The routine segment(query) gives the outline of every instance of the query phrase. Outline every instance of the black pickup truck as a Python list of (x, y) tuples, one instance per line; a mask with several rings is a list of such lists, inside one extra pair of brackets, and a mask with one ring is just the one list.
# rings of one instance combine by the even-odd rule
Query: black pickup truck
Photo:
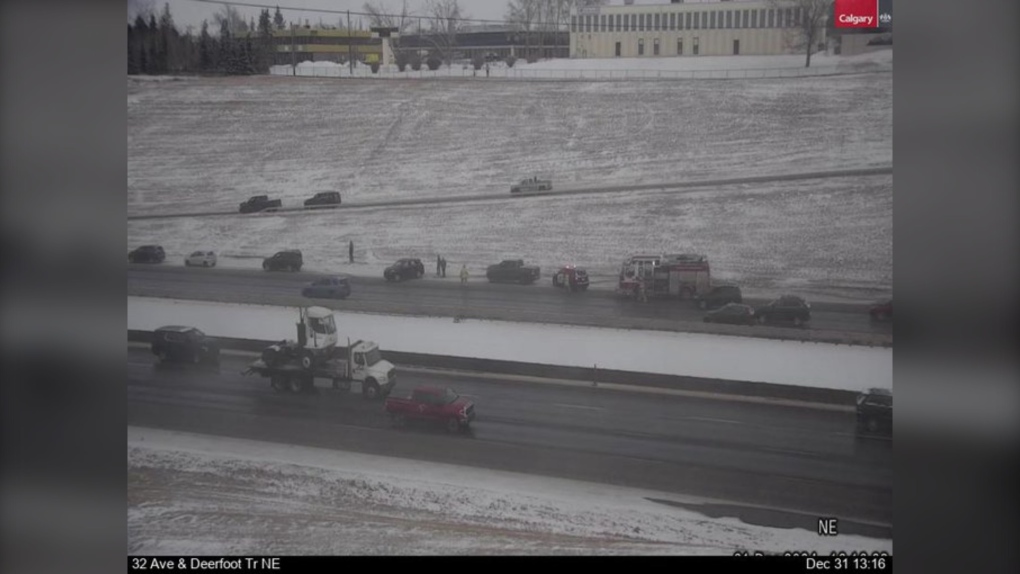
[(891, 390), (887, 389), (872, 388), (858, 395), (856, 411), (857, 419), (856, 433), (858, 437), (891, 437), (893, 428), (893, 416), (892, 411), (893, 403)]
[(274, 200), (270, 200), (266, 195), (252, 196), (247, 201), (240, 203), (239, 213), (251, 213), (280, 208), (282, 205), (282, 201), (278, 199)]
[(537, 266), (527, 266), (521, 258), (516, 260), (506, 260), (494, 265), (490, 265), (487, 269), (486, 276), (489, 282), (504, 282), (526, 284), (530, 284), (536, 282), (540, 277), (540, 268)]

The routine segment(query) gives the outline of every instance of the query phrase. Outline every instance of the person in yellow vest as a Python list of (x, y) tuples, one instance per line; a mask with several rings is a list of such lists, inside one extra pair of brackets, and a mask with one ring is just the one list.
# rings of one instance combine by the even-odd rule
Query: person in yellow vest
[(462, 265), (462, 268), (460, 272), (460, 276), (461, 282), (462, 284), (466, 284), (468, 279), (469, 274), (466, 265)]

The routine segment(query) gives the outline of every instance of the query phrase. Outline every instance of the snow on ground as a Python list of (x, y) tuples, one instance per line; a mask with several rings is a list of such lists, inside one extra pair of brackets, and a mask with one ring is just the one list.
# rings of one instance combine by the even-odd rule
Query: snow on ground
[[(851, 390), (858, 391), (873, 387), (892, 388), (892, 349), (695, 334), (646, 331), (622, 331), (613, 329), (471, 320), (456, 322), (448, 318), (400, 317), (396, 316), (335, 312), (338, 334), (341, 341), (363, 339), (376, 341), (383, 350), (557, 365), (598, 368), (627, 371)], [(297, 308), (183, 301), (155, 298), (128, 297), (128, 329), (150, 331), (165, 325), (178, 324), (194, 326), (213, 336), (267, 340), (293, 339)]]
[(697, 504), (702, 501), (664, 493), (448, 465), (294, 446), (128, 427), (128, 554), (211, 555), (360, 555), (607, 554), (730, 555), (735, 551), (859, 551), (892, 553), (892, 541), (853, 536), (823, 537), (805, 530), (759, 527), (728, 518), (709, 519), (699, 513), (655, 503), (650, 498)]
[(369, 82), (341, 83), (279, 77), (199, 78), (186, 82), (128, 82), (128, 214), (237, 209), (237, 204), (254, 194), (269, 194), (294, 207), (318, 191), (340, 190), (346, 203), (487, 194), (507, 201), (353, 211), (345, 214), (129, 222), (128, 244), (161, 243), (177, 261), (192, 249), (214, 249), (226, 255), (225, 263), (269, 255), (285, 244), (303, 249), (311, 267), (328, 271), (349, 239), (354, 239), (361, 263), (377, 265), (405, 255), (433, 258), (437, 252), (476, 269), (505, 257), (524, 257), (548, 268), (570, 261), (589, 266), (596, 276), (612, 277), (624, 257), (636, 252), (698, 250), (710, 256), (719, 277), (743, 280), (751, 289), (798, 292), (810, 297), (872, 299), (892, 289), (892, 176), (730, 186), (679, 194), (648, 192), (538, 199), (509, 198), (510, 182), (535, 174), (553, 178), (557, 187), (650, 183), (887, 166), (892, 164), (892, 74), (883, 73), (818, 78), (671, 82)]
[[(595, 289), (614, 289), (621, 261), (637, 252), (698, 252), (708, 254), (715, 278), (740, 282), (745, 296), (766, 298), (789, 292), (814, 301), (873, 301), (892, 291), (892, 176), (737, 185), (677, 192), (647, 191), (596, 195), (500, 199), (492, 201), (304, 213), (190, 219), (136, 220), (128, 221), (128, 245), (161, 244), (167, 252), (167, 264), (179, 265), (195, 249), (215, 249), (221, 267), (260, 269), (262, 258), (284, 248), (301, 248), (306, 271), (380, 277), (384, 268), (400, 257), (421, 257), (428, 267), (439, 253), (448, 258), (448, 273), (454, 277), (465, 264), (473, 278), (483, 279), (486, 266), (505, 258), (520, 258), (541, 267), (545, 282), (560, 265), (571, 263), (587, 267)], [(355, 265), (347, 262), (347, 241), (355, 244)]]
[(510, 68), (503, 62), (490, 63), (488, 77), (484, 67), (478, 71), (467, 61), (458, 61), (433, 71), (423, 65), (421, 70), (416, 71), (408, 67), (402, 73), (396, 65), (380, 66), (379, 71), (374, 73), (369, 66), (342, 64), (326, 61), (304, 61), (295, 67), (288, 65), (273, 66), (270, 71), (272, 75), (326, 77), (350, 77), (398, 79), (439, 78), (472, 78), (481, 81), (487, 79), (577, 79), (592, 80), (675, 79), (792, 77), (892, 71), (892, 49), (884, 49), (853, 56), (828, 55), (823, 53), (812, 55), (812, 66), (805, 69), (803, 54), (768, 56), (712, 56), (690, 57), (586, 59), (548, 59), (529, 64), (520, 59)]

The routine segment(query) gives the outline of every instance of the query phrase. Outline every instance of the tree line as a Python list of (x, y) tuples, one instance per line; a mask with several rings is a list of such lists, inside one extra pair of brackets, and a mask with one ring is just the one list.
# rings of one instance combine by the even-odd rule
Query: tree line
[(273, 28), (283, 29), (286, 24), (278, 7), (273, 17), (268, 9), (261, 11), (257, 22), (252, 18), (249, 22), (234, 8), (228, 5), (214, 17), (217, 34), (210, 34), (208, 21), (203, 21), (199, 34), (181, 33), (175, 25), (168, 3), (164, 5), (161, 15), (139, 13), (128, 27), (128, 74), (153, 75), (183, 73), (201, 73), (239, 75), (268, 73), (270, 66), (274, 64)]

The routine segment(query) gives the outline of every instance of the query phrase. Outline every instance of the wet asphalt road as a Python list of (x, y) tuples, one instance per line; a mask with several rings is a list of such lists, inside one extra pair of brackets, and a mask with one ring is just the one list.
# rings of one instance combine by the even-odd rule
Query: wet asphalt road
[[(316, 304), (339, 310), (415, 315), (462, 316), (486, 319), (680, 331), (705, 332), (753, 336), (799, 337), (829, 333), (873, 340), (878, 344), (891, 338), (892, 324), (872, 322), (864, 305), (812, 303), (812, 319), (808, 327), (707, 325), (702, 322), (705, 313), (689, 301), (653, 300), (646, 304), (614, 296), (612, 292), (594, 288), (582, 293), (571, 293), (555, 288), (545, 279), (532, 285), (492, 284), (477, 279), (464, 289), (457, 279), (437, 280), (430, 278), (390, 284), (380, 278), (352, 277), (352, 296), (345, 300), (305, 299), (300, 290), (320, 274), (304, 272), (294, 273), (271, 273), (258, 270), (216, 268), (208, 269), (142, 264), (128, 267), (128, 295), (228, 302), (294, 306)], [(758, 304), (767, 302), (749, 299), (745, 303)]]
[(379, 402), (366, 401), (356, 393), (341, 393), (322, 385), (316, 395), (275, 394), (264, 379), (239, 375), (249, 359), (225, 355), (221, 367), (157, 366), (147, 349), (128, 349), (128, 424), (368, 453), (592, 481), (715, 499), (704, 511), (714, 516), (736, 516), (754, 524), (815, 529), (818, 517), (838, 517), (842, 533), (892, 537), (892, 442), (855, 439), (853, 413), (845, 412), (521, 382), (509, 378), (399, 371), (395, 395), (404, 396), (417, 384), (449, 385), (475, 402), (478, 418), (470, 431), (456, 436), (430, 426), (393, 427)]

